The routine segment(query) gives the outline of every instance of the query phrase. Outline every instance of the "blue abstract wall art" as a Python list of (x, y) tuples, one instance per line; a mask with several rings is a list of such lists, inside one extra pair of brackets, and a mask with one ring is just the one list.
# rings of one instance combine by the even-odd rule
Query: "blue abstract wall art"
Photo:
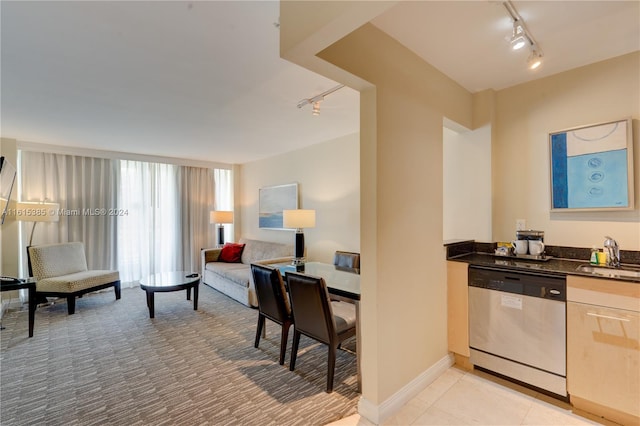
[(632, 156), (631, 119), (577, 128), (550, 134), (551, 174), (551, 210), (576, 209), (590, 209), (601, 210), (633, 208), (633, 183)]
[(289, 184), (259, 188), (259, 228), (274, 229), (283, 229), (283, 210), (298, 209), (298, 183)]

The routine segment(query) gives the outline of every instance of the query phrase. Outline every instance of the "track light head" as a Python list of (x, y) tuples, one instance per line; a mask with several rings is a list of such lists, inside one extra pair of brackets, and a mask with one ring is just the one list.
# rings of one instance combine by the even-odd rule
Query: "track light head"
[(532, 46), (531, 53), (528, 59), (527, 63), (530, 70), (534, 70), (540, 67), (542, 63), (542, 59), (543, 55), (541, 51), (535, 46)]
[(523, 26), (519, 20), (515, 20), (513, 24), (513, 31), (512, 36), (510, 42), (513, 50), (518, 50), (524, 47), (527, 41), (526, 37), (526, 33)]
[(297, 103), (297, 108), (302, 108), (306, 105), (311, 104), (313, 109), (312, 110), (312, 115), (316, 116), (320, 115), (320, 102), (324, 100), (325, 96), (326, 96), (344, 87), (345, 86), (341, 84), (311, 98), (303, 99)]
[(527, 65), (530, 70), (535, 70), (541, 66), (543, 54), (533, 36), (527, 28), (524, 21), (515, 8), (510, 0), (502, 1), (502, 3), (513, 21), (513, 28), (510, 43), (513, 50), (519, 50), (526, 46), (530, 46), (531, 52), (528, 58)]

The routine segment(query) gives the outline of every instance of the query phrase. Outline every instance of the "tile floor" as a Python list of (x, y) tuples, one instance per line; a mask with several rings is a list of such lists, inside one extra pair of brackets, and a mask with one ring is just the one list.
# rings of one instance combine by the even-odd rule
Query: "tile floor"
[[(583, 412), (573, 411), (568, 404), (535, 391), (479, 371), (467, 372), (456, 367), (452, 367), (390, 418), (384, 421), (383, 425), (552, 425), (615, 425), (615, 424)], [(369, 426), (373, 424), (357, 414), (330, 424), (330, 426)]]

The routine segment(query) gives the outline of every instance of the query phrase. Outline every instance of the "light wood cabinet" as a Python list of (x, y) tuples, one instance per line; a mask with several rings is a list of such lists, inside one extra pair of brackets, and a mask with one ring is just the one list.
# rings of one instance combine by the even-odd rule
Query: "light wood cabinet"
[(609, 280), (571, 276), (567, 276), (567, 385), (571, 403), (578, 408), (591, 412), (622, 424), (640, 424), (640, 284)]
[(468, 264), (463, 262), (447, 261), (447, 289), (448, 349), (456, 354), (461, 355), (468, 358), (470, 356), (469, 345), (468, 302)]

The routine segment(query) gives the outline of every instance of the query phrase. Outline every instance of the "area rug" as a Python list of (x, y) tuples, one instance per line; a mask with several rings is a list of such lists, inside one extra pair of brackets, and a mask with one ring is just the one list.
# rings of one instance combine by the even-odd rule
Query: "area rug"
[[(253, 345), (258, 313), (205, 285), (201, 285), (198, 311), (186, 297), (186, 292), (157, 293), (155, 297), (155, 319), (149, 318), (144, 291), (137, 288), (123, 289), (121, 300), (116, 301), (112, 291), (95, 293), (77, 299), (75, 315), (67, 315), (66, 301), (60, 299), (47, 306), (40, 306), (36, 313), (34, 338), (28, 338), (26, 307), (7, 310), (1, 322), (5, 328), (0, 335), (0, 424), (5, 425), (323, 425), (355, 413), (358, 399), (355, 354), (338, 350), (334, 392), (326, 394), (327, 347), (303, 336), (295, 372), (288, 371), (292, 335), (290, 335), (285, 366), (278, 365), (280, 327), (267, 321), (267, 334), (257, 350)], [(346, 348), (355, 349), (355, 339), (344, 344)]]

